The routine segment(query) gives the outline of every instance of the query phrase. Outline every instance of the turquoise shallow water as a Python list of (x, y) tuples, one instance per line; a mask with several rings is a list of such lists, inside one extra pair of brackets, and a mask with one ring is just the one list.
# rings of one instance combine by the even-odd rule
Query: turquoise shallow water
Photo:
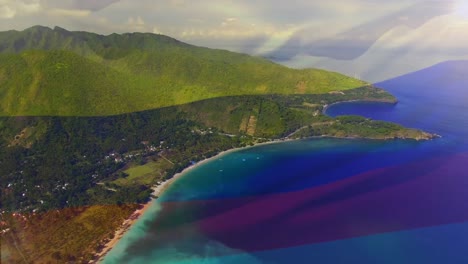
[[(408, 241), (421, 239), (422, 245), (412, 244), (411, 247), (419, 248), (419, 255), (426, 255), (429, 246), (440, 248), (438, 244), (425, 244), (424, 234), (446, 238), (455, 235), (454, 241), (468, 242), (466, 237), (460, 240), (460, 234), (467, 230), (468, 225), (459, 224), (452, 232), (445, 232), (447, 227), (438, 227), (442, 222), (422, 223), (422, 229), (418, 229), (418, 217), (408, 224), (412, 230), (384, 235), (377, 234), (369, 237), (367, 231), (362, 234), (366, 238), (356, 238), (341, 240), (333, 236), (323, 241), (300, 241), (296, 244), (295, 237), (282, 239), (286, 242), (257, 249), (250, 244), (244, 248), (231, 247), (232, 241), (224, 241), (230, 234), (222, 234), (219, 239), (212, 239), (213, 235), (203, 222), (215, 219), (211, 224), (215, 226), (230, 216), (222, 217), (218, 220), (214, 218), (233, 212), (232, 218), (262, 217), (251, 221), (251, 226), (273, 223), (272, 238), (275, 232), (290, 232), (297, 235), (298, 230), (287, 230), (295, 224), (284, 224), (282, 218), (286, 217), (289, 221), (308, 212), (308, 206), (303, 201), (293, 204), (282, 211), (269, 213), (265, 206), (275, 206), (287, 199), (298, 199), (290, 194), (329, 185), (371, 171), (377, 171), (374, 177), (390, 177), (381, 168), (394, 168), (420, 162), (433, 158), (431, 154), (439, 148), (451, 144), (442, 140), (429, 143), (420, 143), (409, 141), (392, 141), (386, 142), (358, 140), (316, 139), (272, 145), (244, 150), (224, 156), (189, 172), (172, 186), (152, 207), (131, 230), (111, 253), (104, 263), (147, 263), (152, 260), (158, 263), (240, 263), (284, 263), (278, 259), (288, 260), (290, 254), (307, 259), (333, 259), (333, 263), (340, 263), (332, 249), (338, 250), (347, 256), (343, 261), (352, 257), (360, 260), (369, 244), (375, 245), (374, 255), (378, 253), (378, 244), (385, 245), (400, 242), (403, 257), (407, 258)], [(285, 195), (274, 201), (265, 201), (263, 205), (255, 206), (254, 210), (264, 211), (267, 216), (253, 215), (248, 211), (236, 212), (237, 208), (260, 201), (267, 196)], [(249, 239), (262, 244), (262, 237), (249, 237), (253, 227), (249, 226), (239, 239), (241, 244)], [(398, 260), (393, 251), (389, 249), (387, 259)], [(335, 199), (346, 200), (346, 192), (335, 195)], [(239, 228), (235, 225), (227, 225), (226, 230)], [(383, 201), (391, 205), (391, 190), (388, 199)], [(159, 233), (170, 233), (158, 240)], [(441, 208), (434, 208), (433, 214), (445, 213), (436, 211)], [(203, 232), (208, 229), (209, 236), (205, 237)], [(386, 230), (384, 225), (382, 233), (393, 229)], [(390, 185), (383, 184), (383, 189)], [(418, 251), (411, 251), (414, 256)], [(309, 208), (315, 209), (312, 203)], [(468, 198), (462, 196), (455, 199)], [(325, 208), (330, 203), (324, 203)], [(444, 254), (453, 254), (448, 251)]]
[(314, 139), (261, 146), (243, 150), (222, 156), (191, 171), (172, 185), (111, 252), (105, 259), (104, 263), (291, 263), (415, 263), (468, 263), (468, 257), (465, 253), (468, 243), (468, 168), (468, 92), (461, 81), (440, 89), (436, 81), (427, 81), (434, 73), (427, 76), (423, 73), (378, 84), (397, 96), (400, 101), (396, 106), (364, 103), (350, 103), (333, 106), (328, 111), (329, 115), (358, 114), (378, 119), (393, 121), (440, 134), (443, 138), (426, 142), (396, 140), (388, 141), (324, 139)]

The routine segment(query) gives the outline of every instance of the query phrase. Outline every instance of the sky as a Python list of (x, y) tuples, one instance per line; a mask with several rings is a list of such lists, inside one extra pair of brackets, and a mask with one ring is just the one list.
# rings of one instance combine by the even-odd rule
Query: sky
[(341, 72), (370, 81), (379, 81), (449, 60), (468, 58), (468, 0), (288, 0), (216, 0), (20, 0), (0, 0), (0, 30), (21, 30), (35, 25), (58, 26), (71, 30), (83, 30), (103, 34), (133, 32), (149, 32), (167, 35), (192, 44), (236, 51), (263, 56), (292, 67), (318, 67)]

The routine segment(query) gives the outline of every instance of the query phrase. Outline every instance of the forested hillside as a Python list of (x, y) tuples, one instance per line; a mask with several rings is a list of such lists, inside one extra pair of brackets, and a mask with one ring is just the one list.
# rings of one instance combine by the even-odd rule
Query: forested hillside
[(282, 94), (316, 94), (363, 87), (366, 83), (340, 74), (316, 69), (295, 70), (279, 65), (265, 59), (222, 50), (216, 50), (189, 45), (165, 36), (146, 33), (116, 34), (105, 36), (84, 32), (70, 32), (60, 28), (51, 29), (37, 26), (20, 32), (14, 31), (0, 32), (0, 116), (95, 116), (110, 115), (140, 111), (181, 104), (210, 98), (239, 95)]

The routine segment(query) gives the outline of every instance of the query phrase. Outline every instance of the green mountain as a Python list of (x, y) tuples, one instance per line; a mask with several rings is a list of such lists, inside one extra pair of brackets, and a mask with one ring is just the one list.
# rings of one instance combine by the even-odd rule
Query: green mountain
[(134, 204), (148, 201), (152, 192), (152, 187), (182, 171), (194, 162), (205, 159), (225, 150), (273, 140), (320, 136), (384, 139), (400, 138), (422, 140), (432, 139), (435, 135), (389, 123), (352, 116), (333, 118), (323, 115), (323, 109), (328, 105), (341, 101), (360, 100), (396, 103), (396, 98), (384, 91), (360, 81), (335, 73), (315, 69), (293, 70), (260, 58), (226, 51), (195, 47), (165, 36), (140, 33), (104, 36), (83, 32), (70, 32), (60, 28), (34, 27), (21, 32), (14, 31), (0, 32), (0, 189), (1, 229), (2, 256), (10, 263), (28, 262), (47, 263), (65, 262), (88, 262), (120, 225), (137, 208)]
[(158, 108), (218, 97), (240, 95), (283, 94), (317, 94), (340, 90), (346, 90), (368, 85), (364, 82), (336, 73), (315, 69), (295, 70), (274, 63), (265, 59), (227, 51), (210, 49), (189, 45), (166, 36), (144, 33), (114, 34), (106, 36), (85, 32), (72, 32), (57, 27), (53, 29), (36, 26), (22, 31), (12, 31), (0, 32), (0, 116), (93, 116), (112, 115)]

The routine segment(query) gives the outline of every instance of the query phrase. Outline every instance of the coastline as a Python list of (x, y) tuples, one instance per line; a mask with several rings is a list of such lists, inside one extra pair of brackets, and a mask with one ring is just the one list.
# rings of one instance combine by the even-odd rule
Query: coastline
[[(133, 212), (130, 217), (126, 219), (118, 229), (114, 233), (114, 237), (105, 243), (100, 251), (94, 254), (95, 257), (88, 263), (101, 263), (109, 252), (116, 246), (121, 239), (145, 213), (158, 198), (152, 198), (146, 203), (142, 204), (142, 207)], [(292, 139), (285, 138), (259, 143), (249, 146), (234, 148), (223, 151), (213, 156), (198, 162), (197, 163), (186, 168), (182, 171), (176, 174), (171, 178), (158, 185), (153, 187), (153, 196), (160, 197), (170, 186), (172, 184), (190, 171), (197, 168), (202, 165), (219, 158), (227, 154), (234, 152), (259, 146), (279, 143), (297, 140), (300, 139)]]
[(140, 218), (149, 208), (151, 205), (152, 200), (144, 204), (141, 204), (141, 207), (132, 213), (129, 218), (125, 219), (121, 225), (114, 233), (113, 237), (105, 243), (100, 251), (95, 253), (93, 259), (87, 263), (101, 263), (104, 258), (115, 246), (125, 234)]
[[(255, 143), (254, 145), (229, 149), (221, 152), (211, 157), (207, 158), (192, 165), (177, 173), (171, 178), (154, 187), (152, 195), (157, 198), (152, 198), (139, 209), (134, 212), (129, 218), (125, 220), (119, 229), (115, 231), (113, 238), (106, 243), (101, 251), (95, 254), (96, 257), (88, 263), (101, 263), (105, 257), (118, 243), (125, 234), (141, 217), (148, 209), (171, 185), (190, 171), (197, 168), (202, 165), (219, 158), (227, 154), (245, 149), (266, 145), (301, 140), (311, 138), (335, 138), (355, 140), (358, 139), (366, 139), (359, 137), (339, 137), (324, 135), (319, 136), (313, 136), (305, 138), (299, 138), (295, 139), (287, 137), (272, 140), (260, 143)], [(371, 103), (376, 102), (392, 104), (396, 104), (397, 102), (371, 100), (349, 100), (347, 101), (342, 101), (333, 103), (329, 105), (324, 105), (323, 108), (322, 113), (326, 115), (326, 110), (330, 107), (336, 104), (354, 102), (369, 102)], [(384, 139), (374, 139), (377, 140), (388, 140), (392, 138)]]

